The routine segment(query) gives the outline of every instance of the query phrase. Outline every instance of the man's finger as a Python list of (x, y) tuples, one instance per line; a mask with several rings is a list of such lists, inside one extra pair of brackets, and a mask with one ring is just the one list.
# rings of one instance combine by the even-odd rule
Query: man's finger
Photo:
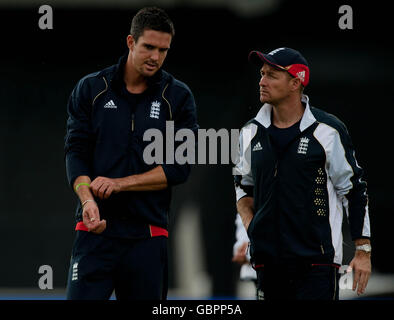
[(353, 285), (352, 290), (355, 291), (357, 287), (358, 282), (359, 283), (360, 278), (361, 274), (360, 276), (360, 271), (352, 269), (354, 270), (353, 275)]
[(94, 228), (99, 221), (100, 219), (98, 211), (93, 208), (89, 208), (89, 209), (84, 211), (83, 214), (83, 221), (85, 225), (88, 229), (93, 228)]
[(97, 222), (91, 222), (93, 223), (88, 223), (87, 227), (89, 232), (91, 232), (95, 230), (97, 228), (98, 224)]
[(84, 218), (84, 223), (89, 230), (96, 228), (99, 222), (99, 217), (97, 215), (91, 214)]
[(100, 188), (103, 184), (104, 182), (102, 178), (103, 177), (98, 177), (94, 179), (92, 183), (91, 181), (90, 187), (95, 196), (98, 197), (98, 193)]
[(358, 289), (358, 294), (363, 294), (367, 285), (369, 278), (369, 272), (362, 272), (360, 277)]
[(111, 195), (113, 191), (113, 187), (109, 185), (103, 194), (103, 198), (106, 199)]
[(89, 232), (93, 232), (94, 231), (98, 228), (99, 224), (99, 221), (95, 221), (91, 222), (88, 222), (88, 227), (87, 225)]
[(97, 197), (97, 187), (98, 189), (97, 182), (95, 181), (91, 183), (90, 186), (91, 192), (95, 195), (93, 196)]
[(100, 184), (97, 189), (97, 197), (101, 199), (103, 199), (103, 195), (108, 186), (105, 182), (104, 182)]
[(106, 220), (103, 220), (99, 221), (95, 227), (96, 228), (94, 228), (90, 231), (96, 234), (99, 234), (103, 232), (106, 228)]
[(91, 222), (91, 227), (92, 225), (91, 231), (96, 231), (100, 229), (105, 222), (105, 220), (96, 220), (93, 222)]

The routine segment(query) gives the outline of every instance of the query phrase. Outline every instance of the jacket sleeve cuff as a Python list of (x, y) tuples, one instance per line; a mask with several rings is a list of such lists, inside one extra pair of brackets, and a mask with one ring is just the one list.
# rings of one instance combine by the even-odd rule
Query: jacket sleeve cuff
[(186, 182), (187, 179), (190, 173), (190, 165), (186, 164), (182, 165), (174, 164), (169, 165), (167, 164), (162, 164), (162, 167), (164, 172), (166, 176), (167, 182), (169, 186), (180, 184)]
[(354, 241), (358, 239), (370, 239), (370, 236), (352, 236), (352, 241)]
[(86, 162), (74, 155), (69, 153), (66, 157), (66, 171), (67, 177), (69, 184), (72, 189), (75, 181), (79, 176), (91, 176), (91, 171), (89, 167), (86, 163)]

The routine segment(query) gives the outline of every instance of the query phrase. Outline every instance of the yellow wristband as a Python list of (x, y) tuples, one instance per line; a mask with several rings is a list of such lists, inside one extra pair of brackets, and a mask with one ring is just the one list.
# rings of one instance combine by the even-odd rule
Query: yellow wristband
[(88, 183), (80, 183), (75, 187), (75, 191), (77, 192), (79, 187), (82, 185), (86, 185), (86, 186), (90, 187), (90, 184)]

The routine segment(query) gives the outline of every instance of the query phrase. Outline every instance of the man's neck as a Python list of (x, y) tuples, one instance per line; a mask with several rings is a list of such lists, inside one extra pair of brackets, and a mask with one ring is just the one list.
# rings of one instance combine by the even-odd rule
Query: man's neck
[(305, 109), (302, 103), (300, 98), (298, 96), (294, 98), (288, 99), (273, 106), (272, 113), (273, 111), (272, 118), (272, 122), (276, 127), (281, 128), (287, 128), (298, 122), (302, 117)]
[(136, 94), (142, 93), (146, 90), (148, 86), (146, 77), (142, 76), (141, 74), (137, 72), (133, 65), (131, 60), (128, 58), (125, 65), (124, 70), (124, 74), (123, 79), (126, 85), (126, 89), (130, 92)]

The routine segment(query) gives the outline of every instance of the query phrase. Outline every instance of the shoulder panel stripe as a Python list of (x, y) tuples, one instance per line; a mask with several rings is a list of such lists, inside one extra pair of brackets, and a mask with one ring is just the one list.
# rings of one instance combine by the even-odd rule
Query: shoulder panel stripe
[(342, 144), (339, 132), (334, 128), (324, 123), (319, 123), (313, 134), (317, 140), (322, 146), (326, 154), (326, 160), (327, 172), (329, 173), (329, 177), (332, 181), (339, 196), (345, 196), (353, 186), (351, 179), (354, 174), (354, 172), (346, 157), (345, 150)]
[(162, 94), (162, 98), (167, 102), (169, 109), (170, 120), (172, 120), (173, 119), (172, 112), (171, 104), (169, 102), (165, 97), (164, 94), (169, 84), (168, 82), (163, 90)]
[(96, 95), (97, 96), (93, 99), (92, 106), (94, 105), (97, 98), (102, 94), (108, 90), (108, 85), (106, 80), (104, 76), (103, 78), (105, 85), (105, 89)]

